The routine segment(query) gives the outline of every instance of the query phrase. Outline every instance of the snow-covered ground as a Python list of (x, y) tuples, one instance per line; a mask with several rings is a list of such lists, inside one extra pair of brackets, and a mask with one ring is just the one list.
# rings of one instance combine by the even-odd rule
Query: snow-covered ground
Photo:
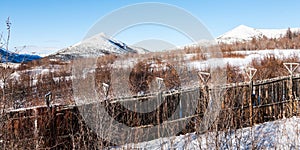
[(203, 134), (199, 135), (194, 133), (178, 136), (163, 138), (141, 143), (132, 143), (116, 147), (113, 147), (113, 149), (174, 149), (182, 150), (180, 149), (300, 149), (300, 117), (293, 117), (292, 118), (284, 119), (265, 123), (256, 125), (252, 127), (244, 128), (236, 130), (215, 132), (210, 132)]
[[(57, 65), (53, 65), (46, 67), (42, 66), (38, 66), (30, 69), (19, 71), (15, 71), (9, 75), (8, 79), (11, 80), (19, 80), (21, 75), (24, 74), (30, 75), (32, 80), (32, 86), (36, 85), (36, 84), (38, 80), (38, 76), (41, 75), (47, 75), (51, 73), (59, 72), (62, 67), (63, 66)], [(0, 63), (0, 66), (15, 68), (15, 69), (19, 67), (20, 65), (21, 64), (8, 63), (6, 64)], [(54, 77), (53, 80), (55, 81), (59, 81), (57, 80), (62, 79), (62, 77)], [(3, 86), (3, 82), (4, 81), (0, 80), (0, 88), (4, 87)], [(71, 80), (71, 76), (69, 76), (64, 79), (68, 80)]]

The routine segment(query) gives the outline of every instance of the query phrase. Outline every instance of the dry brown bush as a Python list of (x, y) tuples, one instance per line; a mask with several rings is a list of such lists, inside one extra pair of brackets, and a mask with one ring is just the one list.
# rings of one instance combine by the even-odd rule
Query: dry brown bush
[(259, 59), (253, 59), (251, 63), (252, 66), (257, 69), (257, 72), (255, 76), (254, 77), (255, 80), (260, 80), (274, 78), (276, 77), (289, 75), (288, 71), (287, 70), (284, 66), (283, 63), (292, 62), (299, 62), (299, 56), (296, 54), (286, 58), (279, 58), (273, 54), (267, 54), (269, 55), (265, 55), (262, 59), (258, 60)]
[(242, 73), (242, 70), (238, 67), (240, 66), (233, 66), (227, 63), (226, 67), (227, 79), (227, 83), (235, 83), (244, 82), (244, 77)]
[(247, 56), (245, 54), (230, 52), (224, 52), (223, 55), (224, 58), (244, 58)]

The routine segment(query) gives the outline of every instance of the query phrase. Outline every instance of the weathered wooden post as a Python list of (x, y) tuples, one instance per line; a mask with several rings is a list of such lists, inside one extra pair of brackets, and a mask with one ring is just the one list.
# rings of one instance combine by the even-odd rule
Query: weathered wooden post
[(48, 108), (50, 108), (51, 104), (50, 104), (52, 100), (52, 92), (51, 91), (46, 94), (45, 95), (45, 102)]
[(250, 126), (254, 125), (253, 124), (253, 105), (252, 107), (253, 101), (252, 94), (254, 94), (253, 91), (253, 80), (252, 80), (257, 71), (257, 69), (253, 68), (246, 68), (245, 71), (250, 81), (249, 82), (250, 93), (249, 102), (249, 111), (250, 115), (249, 116), (250, 122)]
[[(238, 127), (244, 127), (240, 125), (243, 125), (245, 123), (243, 118), (245, 117), (244, 111), (245, 112), (244, 108), (245, 110), (244, 105), (246, 105), (248, 100), (247, 94), (248, 96), (247, 91), (248, 93), (247, 89), (246, 85), (245, 87), (244, 85), (242, 90), (243, 94), (241, 106), (240, 112), (238, 118), (239, 116), (239, 126), (236, 127), (240, 128)], [(251, 98), (251, 95), (250, 96)]]
[(57, 107), (58, 106), (54, 105), (52, 107), (51, 105), (49, 112), (48, 111), (49, 115), (49, 121), (50, 127), (49, 125), (50, 132), (50, 136), (48, 140), (49, 140), (49, 146), (51, 147), (55, 147), (57, 143), (57, 122), (56, 120), (57, 116), (56, 118), (57, 111)]
[[(203, 82), (203, 87), (202, 85), (201, 89), (203, 92), (203, 102), (202, 102), (201, 102), (201, 98), (199, 101), (198, 108), (196, 113), (199, 114), (203, 113), (207, 110), (200, 110), (205, 108), (206, 109), (209, 99), (209, 91), (208, 82), (211, 76), (211, 74), (207, 72), (198, 72), (199, 77), (200, 77), (202, 84)], [(195, 123), (195, 129), (197, 130), (199, 127), (201, 118), (200, 117), (199, 115), (197, 118), (196, 116)], [(202, 103), (202, 105), (201, 107), (201, 103)]]
[(297, 68), (299, 65), (299, 63), (283, 63), (283, 64), (288, 71), (290, 75), (289, 81), (287, 87), (288, 85), (288, 95), (289, 99), (290, 103), (289, 101), (289, 105), (288, 107), (293, 110), (291, 111), (292, 115), (296, 114), (297, 112), (297, 106), (298, 108), (297, 101), (296, 102), (295, 97), (293, 95), (293, 73)]
[(204, 86), (202, 86), (202, 90), (203, 88), (205, 98), (209, 98), (209, 93), (208, 84), (207, 84), (210, 78), (210, 73), (206, 72), (198, 72), (198, 74)]

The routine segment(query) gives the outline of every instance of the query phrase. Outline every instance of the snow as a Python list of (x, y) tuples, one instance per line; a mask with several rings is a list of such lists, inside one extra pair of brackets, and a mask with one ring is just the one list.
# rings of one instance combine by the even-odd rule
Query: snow
[(11, 74), (10, 77), (11, 78), (15, 79), (19, 79), (20, 75), (18, 72), (15, 72)]
[[(285, 35), (287, 31), (287, 29), (257, 29), (243, 25), (241, 25), (233, 29), (218, 37), (217, 40), (219, 42), (229, 43), (238, 42), (236, 41), (240, 42), (252, 40), (253, 37), (257, 38), (261, 38), (264, 36), (266, 36), (268, 38), (279, 38)], [(299, 32), (300, 30), (300, 28), (291, 28), (289, 29), (293, 32)]]
[(280, 59), (286, 58), (290, 57), (294, 55), (298, 55), (299, 58), (300, 56), (300, 49), (276, 49), (274, 50), (263, 50), (245, 51), (236, 51), (233, 53), (238, 53), (246, 55), (245, 58), (225, 58), (224, 61), (225, 61), (231, 65), (238, 66), (246, 66), (250, 63), (251, 63), (253, 59), (261, 60), (264, 56), (273, 55), (277, 58)]
[[(38, 76), (40, 75), (42, 76), (47, 75), (51, 73), (56, 73), (54, 72), (60, 71), (60, 70), (62, 66), (60, 65), (50, 65), (52, 66), (45, 68), (47, 67), (41, 66), (35, 67), (30, 69), (19, 71), (14, 71), (11, 75), (10, 73), (9, 79), (15, 81), (19, 80), (22, 74), (26, 74), (30, 75), (32, 81), (32, 85), (36, 85), (38, 81)], [(63, 79), (69, 81), (67, 80), (72, 80), (72, 76), (66, 76), (64, 77), (55, 77), (52, 79), (56, 82)], [(21, 64), (5, 63), (0, 63), (0, 67), (1, 65), (5, 67), (11, 66), (10, 67), (16, 68)], [(0, 80), (0, 88), (4, 87), (3, 86), (3, 82), (4, 81)], [(43, 81), (43, 78), (42, 79)]]
[(187, 149), (246, 149), (300, 149), (300, 138), (298, 137), (300, 133), (300, 117), (291, 117), (293, 118), (283, 119), (256, 125), (251, 127), (228, 131), (210, 132), (203, 134), (190, 133), (185, 135), (162, 138), (146, 142), (138, 143), (131, 143), (124, 145), (120, 146), (112, 147), (112, 149), (176, 149), (180, 150)]
[[(265, 56), (272, 54), (276, 57), (279, 58), (287, 58), (294, 55), (298, 55), (299, 58), (300, 56), (300, 49), (277, 49), (273, 50), (261, 50), (241, 51), (235, 51), (231, 53), (236, 53), (243, 54), (246, 56), (243, 58), (213, 58), (203, 61), (191, 61), (189, 64), (190, 66), (200, 70), (205, 70), (211, 67), (211, 63), (212, 65), (213, 63), (220, 67), (225, 67), (227, 63), (230, 65), (234, 66), (238, 66), (242, 69), (244, 67), (245, 67), (251, 63), (253, 59), (255, 59), (259, 60), (263, 58)], [(188, 57), (188, 58), (192, 56), (192, 54), (190, 54), (186, 56)]]
[(16, 69), (17, 68), (20, 66), (20, 63), (15, 63), (8, 62), (4, 63), (0, 63), (0, 66), (6, 68), (8, 67)]
[(46, 68), (33, 68), (35, 69), (26, 70), (26, 72), (27, 72), (33, 76), (35, 76), (39, 74), (43, 75), (48, 74), (51, 72), (54, 72), (56, 70), (54, 68), (50, 69)]
[[(14, 73), (10, 74), (9, 79), (14, 79), (18, 80), (20, 78), (20, 74), (17, 72), (12, 72)], [(4, 84), (2, 80), (0, 80), (0, 88), (3, 88)]]
[[(47, 107), (46, 103), (45, 105), (34, 106), (30, 107), (22, 108), (15, 109), (11, 108), (6, 110), (7, 113), (12, 112), (14, 112), (25, 111), (34, 109)], [(60, 106), (62, 105), (58, 103), (55, 103), (51, 104), (51, 106)], [(68, 107), (73, 107), (76, 105), (68, 105)]]

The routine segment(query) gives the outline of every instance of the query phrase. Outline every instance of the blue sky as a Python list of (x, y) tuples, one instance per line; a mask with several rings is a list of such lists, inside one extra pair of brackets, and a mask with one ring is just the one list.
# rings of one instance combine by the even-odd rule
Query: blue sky
[[(0, 31), (5, 34), (6, 30), (5, 21), (9, 15), (12, 23), (10, 47), (28, 45), (34, 45), (42, 47), (53, 47), (60, 48), (69, 46), (83, 39), (83, 38), (88, 31), (100, 18), (121, 7), (137, 3), (146, 2), (159, 2), (174, 5), (182, 8), (189, 12), (200, 20), (206, 27), (214, 37), (218, 36), (241, 24), (256, 28), (277, 28), (300, 27), (300, 21), (299, 17), (300, 11), (300, 1), (296, 0), (279, 1), (273, 0), (241, 0), (237, 1), (225, 0), (220, 0), (216, 1), (210, 0), (200, 0), (178, 1), (168, 0), (152, 1), (120, 0), (109, 1), (93, 0), (86, 1), (80, 0), (25, 0), (1, 0), (0, 27)], [(138, 34), (133, 34), (134, 37), (128, 38), (125, 34), (118, 36), (121, 40), (130, 44), (135, 43), (134, 39), (140, 38), (144, 38), (145, 36), (138, 37)], [(169, 32), (157, 31), (156, 36), (163, 35)], [(126, 31), (129, 36), (131, 31), (134, 31), (134, 28)], [(144, 30), (150, 30), (151, 27), (145, 26)]]

